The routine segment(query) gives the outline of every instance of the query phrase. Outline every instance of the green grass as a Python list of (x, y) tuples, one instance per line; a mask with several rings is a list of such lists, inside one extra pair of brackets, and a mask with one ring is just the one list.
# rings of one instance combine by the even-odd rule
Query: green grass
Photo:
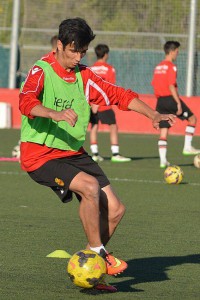
[[(183, 136), (170, 136), (168, 142), (169, 146), (168, 155), (169, 161), (182, 167), (185, 175), (182, 184), (175, 186), (165, 184), (163, 178), (164, 171), (160, 169), (157, 148), (157, 135), (142, 135), (120, 134), (120, 146), (121, 154), (134, 158), (131, 163), (110, 163), (110, 154), (109, 137), (107, 133), (99, 133), (99, 140), (100, 154), (107, 158), (100, 164), (108, 176), (114, 189), (125, 204), (127, 209), (126, 214), (115, 234), (108, 245), (108, 250), (113, 251), (115, 255), (128, 261), (129, 267), (123, 274), (116, 278), (109, 278), (111, 283), (118, 287), (119, 293), (112, 294), (94, 293), (90, 290), (81, 290), (73, 285), (67, 277), (66, 268), (68, 260), (64, 259), (46, 258), (48, 254), (61, 248), (71, 254), (85, 247), (86, 241), (78, 216), (78, 201), (75, 200), (68, 204), (62, 204), (50, 190), (33, 182), (25, 172), (21, 171), (19, 163), (13, 162), (0, 162), (0, 222), (1, 226), (0, 235), (0, 300), (15, 300), (98, 299), (119, 299), (152, 299), (183, 300), (200, 299), (200, 253), (199, 249), (200, 241), (200, 202), (199, 198), (200, 176), (200, 170), (193, 167), (193, 157), (182, 156)], [(19, 136), (19, 130), (1, 130), (0, 135), (1, 139), (0, 156), (10, 156), (12, 148), (17, 143)], [(196, 136), (193, 143), (200, 149), (199, 141)], [(84, 147), (89, 151), (88, 139)]]

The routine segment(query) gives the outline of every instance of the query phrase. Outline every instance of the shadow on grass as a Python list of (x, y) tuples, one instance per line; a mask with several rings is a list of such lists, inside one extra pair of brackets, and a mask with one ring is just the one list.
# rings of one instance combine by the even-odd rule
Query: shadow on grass
[[(142, 156), (144, 157), (137, 156), (139, 157), (133, 156), (135, 157), (130, 157), (132, 161), (143, 160), (152, 160), (156, 159), (159, 160), (159, 156)], [(183, 167), (193, 167), (195, 168), (193, 163), (179, 163), (178, 166)], [(106, 161), (110, 161), (111, 159), (111, 157), (105, 157), (104, 155), (103, 159)], [(174, 165), (176, 165), (176, 163), (171, 164)]]
[[(140, 160), (149, 159), (147, 160), (154, 159), (159, 159), (159, 157), (158, 156), (154, 156), (146, 157), (148, 156), (140, 157), (134, 157), (136, 156), (132, 157), (128, 156), (130, 157), (132, 161)], [(111, 157), (104, 157), (106, 156), (103, 157), (105, 161), (110, 160), (111, 160)]]
[(190, 264), (200, 264), (200, 254), (196, 254), (192, 255), (183, 256), (161, 257), (156, 257), (144, 258), (136, 259), (128, 261), (128, 269), (120, 276), (121, 278), (128, 277), (132, 279), (124, 280), (116, 284), (116, 287), (122, 292), (128, 292), (133, 291), (133, 292), (137, 291), (132, 286), (140, 283), (151, 282), (159, 282), (167, 280), (171, 280), (166, 273), (171, 267), (189, 263)]
[[(170, 280), (167, 274), (167, 272), (171, 267), (189, 263), (190, 264), (200, 264), (200, 254), (195, 254), (191, 255), (183, 256), (161, 257), (155, 257), (135, 259), (128, 261), (128, 269), (118, 277), (122, 279), (120, 282), (114, 283), (110, 277), (110, 284), (113, 284), (117, 288), (119, 292), (142, 292), (145, 290), (138, 289), (133, 286), (140, 283), (153, 282), (159, 282), (163, 281)], [(80, 291), (85, 294), (91, 295), (95, 295), (101, 293), (106, 293), (93, 290), (84, 289)], [(126, 276), (128, 279), (126, 280)]]
[(180, 168), (181, 166), (184, 167), (194, 167), (195, 168), (193, 163), (189, 163), (191, 164), (188, 163), (186, 164), (179, 164)]

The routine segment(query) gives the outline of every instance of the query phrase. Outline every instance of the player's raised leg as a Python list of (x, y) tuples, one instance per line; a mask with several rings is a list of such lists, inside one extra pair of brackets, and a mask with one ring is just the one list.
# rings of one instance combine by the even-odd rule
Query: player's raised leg
[[(101, 239), (104, 246), (107, 244), (114, 232), (121, 220), (125, 212), (125, 208), (124, 206), (114, 192), (111, 186), (109, 185), (101, 189), (100, 198), (100, 217)], [(122, 260), (115, 257), (102, 249), (101, 248), (100, 255), (106, 260), (107, 268), (107, 274), (111, 275), (115, 275), (124, 271), (127, 267), (127, 263)]]

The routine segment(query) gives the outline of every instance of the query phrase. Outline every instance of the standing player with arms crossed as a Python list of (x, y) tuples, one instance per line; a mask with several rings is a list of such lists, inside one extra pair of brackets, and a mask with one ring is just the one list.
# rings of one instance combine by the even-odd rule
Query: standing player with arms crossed
[[(100, 167), (86, 152), (83, 147), (87, 131), (90, 115), (90, 105), (117, 105), (120, 110), (133, 110), (146, 116), (152, 120), (153, 125), (156, 129), (161, 120), (168, 120), (172, 125), (175, 115), (161, 115), (152, 109), (140, 100), (135, 92), (118, 87), (107, 82), (97, 75), (89, 68), (79, 63), (85, 55), (89, 45), (95, 36), (86, 21), (80, 18), (65, 19), (60, 24), (56, 51), (47, 54), (39, 60), (35, 64), (29, 72), (20, 95), (20, 110), (22, 115), (21, 138), (21, 168), (26, 171), (33, 180), (40, 184), (50, 187), (63, 202), (70, 202), (74, 193), (80, 202), (79, 209), (79, 214), (88, 242), (87, 248), (99, 253), (106, 261), (108, 275), (115, 275), (124, 271), (128, 263), (109, 254), (105, 247), (121, 220), (125, 212), (125, 207), (113, 190), (108, 179)], [(107, 284), (103, 281), (96, 289), (115, 292), (116, 288)]]
[[(164, 114), (176, 114), (179, 119), (188, 121), (185, 132), (185, 138), (183, 152), (184, 155), (195, 155), (200, 153), (200, 149), (195, 149), (192, 145), (192, 141), (197, 121), (196, 117), (187, 106), (180, 98), (178, 93), (177, 78), (177, 68), (174, 62), (178, 56), (179, 52), (180, 43), (176, 41), (167, 41), (164, 46), (165, 59), (162, 61), (155, 67), (152, 81), (152, 85), (154, 89), (154, 93), (157, 98), (157, 104), (156, 109), (159, 113)], [(167, 160), (167, 138), (169, 129), (171, 126), (168, 121), (161, 121), (159, 125), (160, 129), (160, 135), (158, 143), (158, 147), (160, 159), (160, 167), (165, 168), (170, 164)]]

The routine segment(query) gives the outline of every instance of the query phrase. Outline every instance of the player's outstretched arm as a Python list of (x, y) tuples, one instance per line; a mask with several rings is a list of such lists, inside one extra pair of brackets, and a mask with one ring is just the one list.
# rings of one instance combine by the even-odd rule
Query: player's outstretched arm
[(171, 114), (161, 114), (154, 110), (145, 103), (139, 99), (137, 98), (135, 98), (129, 103), (128, 108), (131, 110), (135, 111), (144, 115), (150, 119), (152, 120), (152, 124), (154, 128), (159, 129), (159, 125), (160, 121), (165, 120), (167, 120), (171, 126), (174, 124), (176, 116)]

